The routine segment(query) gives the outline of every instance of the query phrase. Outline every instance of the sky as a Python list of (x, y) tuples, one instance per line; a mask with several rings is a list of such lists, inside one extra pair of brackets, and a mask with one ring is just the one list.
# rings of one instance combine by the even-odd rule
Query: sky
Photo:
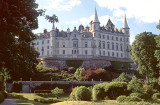
[[(98, 16), (100, 23), (101, 26), (106, 25), (109, 17), (115, 26), (115, 27), (119, 29), (123, 27), (124, 19), (124, 14), (126, 14), (127, 21), (130, 28), (130, 44), (132, 44), (136, 35), (146, 31), (147, 32), (151, 32), (154, 34), (160, 34), (160, 30), (156, 29), (156, 27), (159, 23), (160, 15), (160, 8), (159, 3), (160, 5), (160, 0), (36, 0), (36, 3), (38, 3), (38, 9), (46, 9), (46, 13), (44, 14), (51, 16), (54, 14), (58, 16), (59, 22), (55, 24), (55, 28), (56, 27), (60, 30), (66, 31), (68, 27), (69, 28), (70, 28), (72, 32), (75, 26), (78, 30), (79, 25), (89, 26), (90, 21), (93, 20), (94, 16), (95, 7), (96, 7)], [(39, 16), (38, 19), (39, 28), (33, 31), (35, 34), (40, 33), (42, 33), (44, 29), (47, 29), (47, 31), (50, 31), (52, 27), (52, 23), (48, 22), (43, 16)]]

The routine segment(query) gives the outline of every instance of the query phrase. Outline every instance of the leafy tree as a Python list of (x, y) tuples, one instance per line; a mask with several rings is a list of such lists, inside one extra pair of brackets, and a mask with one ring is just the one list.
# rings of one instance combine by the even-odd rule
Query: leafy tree
[(51, 91), (53, 95), (54, 94), (58, 99), (60, 95), (64, 94), (64, 93), (63, 89), (60, 89), (57, 87)]
[(129, 77), (124, 74), (126, 73), (121, 73), (119, 77), (115, 79), (111, 80), (114, 82), (129, 82), (130, 78)]
[(75, 78), (79, 81), (82, 81), (83, 79), (83, 74), (85, 70), (84, 68), (80, 68), (76, 69), (76, 72), (74, 74)]
[(154, 38), (157, 36), (155, 35), (150, 32), (145, 32), (141, 33), (136, 36), (134, 41), (131, 47), (131, 59), (135, 62), (133, 63), (138, 64), (138, 66), (137, 70), (142, 74), (146, 75), (146, 82), (147, 84), (151, 83), (151, 79), (152, 81), (153, 79), (158, 77), (159, 73), (158, 75), (159, 68), (158, 70), (157, 63), (158, 63), (156, 57), (154, 55), (156, 49), (157, 51), (156, 42)]

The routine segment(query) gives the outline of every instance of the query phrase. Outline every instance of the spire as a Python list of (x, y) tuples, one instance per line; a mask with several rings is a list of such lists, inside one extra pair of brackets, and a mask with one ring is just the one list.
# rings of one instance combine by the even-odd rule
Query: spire
[(129, 28), (129, 27), (127, 23), (126, 17), (126, 13), (124, 17), (124, 24), (123, 28)]
[(99, 22), (99, 20), (97, 15), (96, 6), (95, 8), (95, 12), (94, 21), (92, 22)]

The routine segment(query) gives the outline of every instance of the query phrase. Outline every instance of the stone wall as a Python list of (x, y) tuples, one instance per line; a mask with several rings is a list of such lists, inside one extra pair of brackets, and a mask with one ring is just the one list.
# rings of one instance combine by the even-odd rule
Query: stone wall
[[(110, 66), (111, 65), (110, 61), (103, 59), (83, 59), (83, 63), (82, 64), (80, 67), (82, 67), (86, 69), (90, 69), (89, 68), (93, 69), (102, 68), (106, 66)], [(71, 60), (69, 59), (62, 59), (48, 58), (44, 58), (40, 60), (45, 66), (50, 67), (57, 67), (61, 69), (68, 68), (68, 66), (66, 64), (66, 60)], [(74, 59), (77, 60), (82, 60), (82, 59)]]

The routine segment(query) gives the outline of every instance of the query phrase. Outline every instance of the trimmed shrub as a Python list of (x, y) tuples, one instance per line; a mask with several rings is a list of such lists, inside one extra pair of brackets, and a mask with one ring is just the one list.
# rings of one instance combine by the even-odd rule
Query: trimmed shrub
[(21, 81), (13, 81), (13, 90), (11, 91), (16, 92), (18, 93), (22, 91), (22, 85)]
[(127, 83), (125, 82), (110, 82), (112, 83), (107, 83), (109, 84), (105, 85), (104, 90), (105, 88), (106, 96), (107, 96), (111, 99), (116, 99), (118, 96), (123, 95), (128, 95), (130, 93), (127, 89)]
[(142, 100), (141, 98), (134, 96), (130, 96), (126, 97), (125, 101), (131, 102), (132, 101), (137, 101), (138, 102)]
[(126, 96), (124, 95), (122, 95), (118, 97), (115, 99), (119, 102), (125, 102), (126, 100)]
[(75, 94), (78, 88), (79, 87), (74, 87), (76, 88), (73, 88), (72, 92), (70, 94), (70, 99), (72, 100), (76, 100)]
[(92, 95), (90, 90), (86, 87), (85, 86), (81, 86), (76, 90), (75, 94), (76, 100), (82, 101), (80, 100), (86, 101), (90, 101), (91, 99), (91, 95)]
[(142, 98), (143, 94), (141, 93), (131, 93), (130, 96), (133, 97), (137, 97)]
[(121, 73), (118, 78), (111, 80), (114, 82), (129, 82), (130, 80), (130, 78), (129, 77), (124, 74), (126, 73)]
[(94, 85), (92, 92), (92, 96), (94, 100), (103, 100), (106, 96), (105, 89), (104, 88), (106, 84), (109, 84), (107, 83), (102, 83)]
[(55, 99), (50, 99), (46, 98), (48, 99), (42, 98), (38, 98), (34, 99), (34, 101), (42, 103), (52, 103), (63, 102), (61, 100)]
[(152, 95), (152, 99), (155, 100), (160, 99), (160, 93), (155, 93)]
[(2, 103), (3, 102), (5, 98), (3, 93), (1, 91), (0, 94), (0, 103)]
[(80, 68), (76, 69), (76, 72), (74, 74), (75, 78), (79, 81), (82, 81), (83, 79), (83, 74), (85, 70), (84, 68)]
[(61, 95), (65, 93), (64, 92), (63, 89), (60, 89), (57, 87), (51, 91), (53, 95), (54, 94), (57, 98)]

